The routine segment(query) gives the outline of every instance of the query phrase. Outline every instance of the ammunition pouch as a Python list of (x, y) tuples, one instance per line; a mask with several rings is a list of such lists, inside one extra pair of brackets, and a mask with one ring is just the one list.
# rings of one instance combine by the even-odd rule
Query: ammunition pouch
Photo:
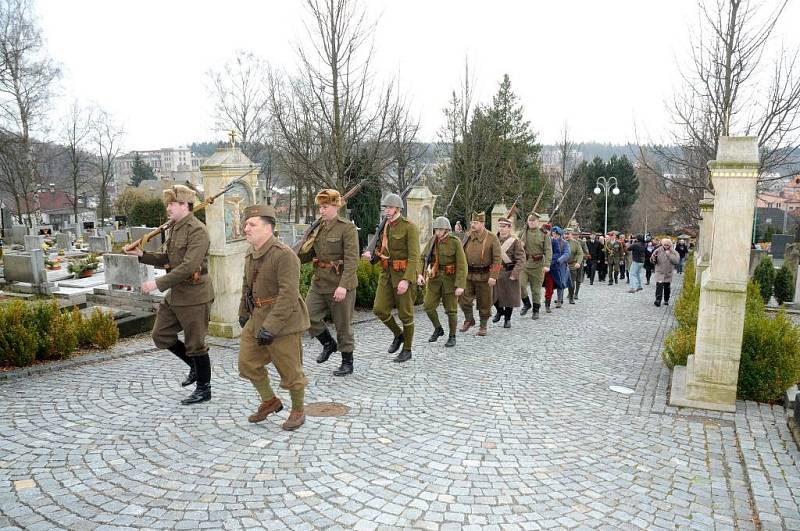
[(406, 271), (408, 264), (408, 260), (391, 260), (387, 258), (381, 258), (381, 266), (383, 269), (387, 269), (391, 266), (392, 270), (398, 272), (402, 272)]
[(318, 258), (314, 258), (312, 261), (314, 268), (333, 269), (337, 275), (341, 275), (343, 270), (343, 260), (338, 260), (331, 262), (324, 262), (319, 260)]
[(444, 266), (443, 270), (445, 275), (454, 275), (456, 272), (456, 264), (450, 264)]

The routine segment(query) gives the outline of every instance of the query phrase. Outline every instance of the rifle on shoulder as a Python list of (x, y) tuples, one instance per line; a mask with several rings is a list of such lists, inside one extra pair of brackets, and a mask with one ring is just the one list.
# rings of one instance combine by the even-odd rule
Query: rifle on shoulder
[[(255, 165), (247, 172), (228, 183), (221, 191), (197, 204), (192, 208), (192, 213), (196, 213), (210, 205), (218, 198), (230, 190), (238, 183), (254, 171), (260, 167)], [(139, 247), (143, 248), (151, 239), (171, 228), (174, 223), (171, 219), (145, 235), (130, 244), (126, 245), (123, 249), (125, 252), (133, 250)]]
[[(297, 254), (307, 251), (310, 246), (306, 243), (310, 241), (312, 245), (322, 221), (322, 217), (317, 217), (307, 228), (301, 238), (301, 239), (292, 246), (292, 250)], [(345, 193), (342, 197), (343, 203), (352, 197), (363, 187), (367, 180), (363, 179)], [(305, 250), (304, 247), (308, 247)]]

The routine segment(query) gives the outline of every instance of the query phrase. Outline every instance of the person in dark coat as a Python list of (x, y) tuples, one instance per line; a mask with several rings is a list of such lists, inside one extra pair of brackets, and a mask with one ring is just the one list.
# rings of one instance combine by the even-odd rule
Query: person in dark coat
[(550, 304), (552, 299), (553, 291), (556, 290), (557, 297), (556, 302), (556, 308), (560, 308), (563, 304), (563, 294), (565, 289), (569, 287), (570, 283), (570, 276), (567, 263), (569, 259), (570, 252), (568, 243), (562, 239), (563, 232), (560, 227), (556, 226), (551, 231), (553, 255), (551, 261), (550, 270), (545, 277), (545, 302), (546, 312), (550, 313)]
[(685, 241), (681, 239), (677, 244), (674, 249), (678, 253), (679, 257), (679, 262), (677, 265), (677, 273), (682, 274), (688, 252), (688, 248)]
[(646, 285), (650, 285), (650, 281), (655, 267), (651, 260), (652, 254), (655, 250), (656, 246), (651, 238), (647, 243), (645, 249), (645, 262), (644, 264), (646, 280)]

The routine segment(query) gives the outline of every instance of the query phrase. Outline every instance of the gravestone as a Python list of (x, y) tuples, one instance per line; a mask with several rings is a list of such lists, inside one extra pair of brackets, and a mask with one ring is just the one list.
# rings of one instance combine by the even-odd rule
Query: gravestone
[[(144, 251), (151, 252), (160, 252), (162, 244), (164, 243), (164, 234), (162, 233), (149, 240), (143, 248)], [(130, 237), (132, 242), (138, 240), (146, 234), (156, 229), (155, 228), (145, 227), (130, 227)]]
[(734, 412), (744, 323), (753, 217), (759, 164), (758, 140), (754, 137), (721, 137), (716, 160), (708, 163), (715, 192), (714, 223), (712, 235), (713, 250), (708, 268), (702, 278), (694, 354), (689, 356), (685, 367), (676, 365), (672, 377), (670, 405)]
[(71, 251), (73, 250), (72, 237), (72, 233), (59, 233), (55, 235), (55, 240), (57, 250)]
[(232, 181), (249, 172), (250, 173), (206, 208), (206, 225), (210, 238), (209, 261), (209, 271), (215, 295), (210, 314), (209, 334), (229, 338), (237, 337), (242, 333), (238, 321), (238, 309), (240, 303), (245, 254), (250, 246), (244, 238), (241, 215), (243, 209), (254, 203), (257, 184), (257, 172), (251, 171), (255, 166), (239, 148), (232, 146), (218, 149), (200, 168), (206, 196), (210, 197), (220, 192)]
[(112, 249), (111, 244), (110, 237), (106, 236), (90, 236), (89, 239), (89, 250), (90, 252), (99, 254), (111, 252)]
[(112, 242), (115, 244), (126, 243), (128, 240), (128, 234), (127, 230), (116, 230), (112, 231), (111, 236)]
[(770, 247), (770, 251), (774, 260), (780, 259), (784, 258), (786, 246), (794, 241), (794, 236), (785, 234), (775, 234), (772, 238), (772, 242)]
[(141, 284), (146, 281), (154, 279), (154, 267), (139, 263), (138, 257), (131, 255), (109, 253), (104, 256), (105, 278), (106, 284), (110, 285), (112, 289), (122, 286), (130, 286), (134, 292), (141, 292)]
[(44, 242), (44, 237), (39, 235), (26, 235), (24, 238), (24, 247), (26, 251), (41, 250), (42, 246)]
[(33, 234), (47, 236), (51, 236), (53, 233), (53, 225), (38, 225), (33, 228), (31, 232)]
[(294, 229), (291, 225), (287, 224), (280, 223), (276, 229), (277, 235), (282, 242), (290, 247), (294, 245), (295, 239), (294, 233)]
[(44, 261), (44, 253), (40, 248), (29, 252), (21, 253), (6, 253), (4, 256), (4, 275), (6, 284), (14, 282), (27, 283), (31, 285), (33, 291), (43, 294), (48, 294), (53, 285), (47, 283), (47, 276)]
[(10, 239), (12, 244), (24, 245), (25, 241), (25, 238), (28, 234), (28, 228), (23, 225), (14, 225), (11, 229), (11, 237)]

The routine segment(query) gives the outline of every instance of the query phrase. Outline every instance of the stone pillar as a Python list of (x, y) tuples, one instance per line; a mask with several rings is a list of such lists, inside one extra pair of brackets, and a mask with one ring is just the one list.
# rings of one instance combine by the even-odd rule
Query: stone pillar
[(701, 282), (703, 272), (709, 267), (712, 252), (714, 216), (714, 196), (705, 190), (704, 197), (699, 203), (701, 217), (700, 224), (700, 229), (697, 248), (696, 265), (696, 282)]
[[(498, 229), (497, 221), (501, 218), (506, 217), (508, 210), (504, 203), (498, 203), (494, 205), (492, 210), (490, 214), (492, 231), (496, 233)], [(516, 228), (512, 223), (512, 230), (516, 233)]]
[(751, 137), (721, 137), (716, 160), (708, 162), (715, 193), (715, 216), (712, 237), (713, 250), (708, 268), (702, 278), (699, 313), (694, 355), (689, 356), (686, 367), (674, 367), (670, 405), (734, 412), (742, 341), (749, 265), (751, 232), (759, 163), (757, 138)]
[[(209, 334), (229, 338), (237, 337), (242, 333), (238, 321), (238, 310), (241, 297), (241, 289), (244, 267), (244, 258), (249, 245), (244, 238), (241, 221), (241, 216), (245, 207), (254, 203), (257, 186), (257, 171), (254, 171), (205, 209), (206, 223), (210, 238), (209, 263), (209, 271), (215, 295), (210, 314)], [(204, 186), (204, 192), (207, 197), (219, 193), (227, 184), (249, 171), (255, 166), (241, 151), (237, 146), (221, 148), (200, 167)]]
[(432, 224), (433, 218), (433, 210), (437, 196), (432, 193), (423, 180), (420, 184), (412, 188), (406, 198), (406, 210), (408, 219), (418, 226), (421, 252), (433, 234)]

